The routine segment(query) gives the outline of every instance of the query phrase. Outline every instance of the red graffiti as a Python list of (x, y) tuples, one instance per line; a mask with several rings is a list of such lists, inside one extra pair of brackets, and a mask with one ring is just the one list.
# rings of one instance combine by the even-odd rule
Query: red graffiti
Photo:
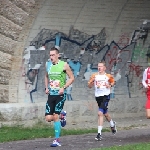
[[(111, 49), (110, 49), (106, 55), (105, 60), (106, 60), (106, 64), (108, 71), (111, 71), (113, 67), (115, 64), (119, 64), (120, 65), (119, 69), (122, 70), (125, 66), (126, 68), (126, 62), (127, 64), (128, 60), (130, 60), (131, 51), (129, 50), (118, 50), (120, 49), (116, 46), (115, 46)], [(123, 57), (125, 54), (126, 58), (124, 59), (122, 59), (122, 55)]]
[(106, 55), (106, 59), (105, 57), (107, 68), (109, 71), (110, 71), (115, 63), (123, 62), (122, 61), (122, 60), (119, 56), (121, 52), (121, 50), (119, 50), (117, 46), (114, 46), (111, 50), (110, 49)]
[(139, 90), (142, 92), (140, 93), (146, 95), (146, 90), (143, 85), (142, 82), (143, 75), (141, 74), (139, 78)]
[(130, 65), (129, 63), (129, 68), (131, 72), (135, 72), (136, 76), (138, 77), (142, 74), (143, 70), (143, 67), (138, 65), (137, 66), (132, 63)]
[(128, 34), (127, 33), (123, 33), (125, 34), (122, 34), (118, 42), (116, 43), (120, 46), (119, 47), (123, 48), (121, 47), (126, 47), (129, 43), (130, 39)]

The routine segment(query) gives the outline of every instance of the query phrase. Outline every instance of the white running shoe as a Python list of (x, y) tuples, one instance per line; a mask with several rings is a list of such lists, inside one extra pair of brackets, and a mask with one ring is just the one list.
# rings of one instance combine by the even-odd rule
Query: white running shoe
[(116, 122), (114, 120), (114, 126), (113, 127), (109, 127), (111, 128), (111, 132), (114, 134), (116, 134), (117, 130), (116, 126)]
[(54, 140), (52, 144), (51, 143), (50, 147), (54, 147), (61, 146), (60, 142), (59, 142), (56, 140)]

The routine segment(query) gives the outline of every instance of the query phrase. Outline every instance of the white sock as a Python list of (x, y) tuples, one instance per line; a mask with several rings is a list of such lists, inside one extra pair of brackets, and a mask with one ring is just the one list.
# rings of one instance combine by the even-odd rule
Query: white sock
[(101, 136), (102, 127), (103, 126), (98, 126), (98, 132)]
[(112, 119), (110, 121), (110, 126), (113, 127), (114, 127), (114, 123)]

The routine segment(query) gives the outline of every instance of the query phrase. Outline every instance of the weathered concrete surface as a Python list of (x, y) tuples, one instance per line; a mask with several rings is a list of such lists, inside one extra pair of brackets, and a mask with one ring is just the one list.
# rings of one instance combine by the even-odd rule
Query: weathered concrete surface
[[(0, 96), (1, 102), (5, 103), (8, 102), (8, 89), (7, 88), (5, 89), (0, 89)], [(1, 76), (0, 78), (1, 80)]]
[[(0, 124), (18, 125), (18, 124), (27, 126), (31, 126), (36, 123), (40, 120), (44, 123), (46, 123), (44, 118), (45, 116), (45, 106), (46, 100), (45, 102), (37, 103), (12, 103), (0, 104)], [(67, 128), (91, 128), (96, 127), (97, 129), (96, 121), (97, 123), (97, 112), (98, 108), (95, 100), (91, 101), (81, 100), (83, 101), (66, 101), (63, 109), (67, 111)], [(119, 120), (125, 118), (129, 118), (134, 119), (134, 117), (141, 117), (139, 116), (145, 117), (144, 103), (142, 99), (132, 99), (132, 101), (129, 100), (131, 99), (126, 99), (126, 103), (125, 104), (123, 100), (114, 99), (110, 101), (109, 110), (110, 114), (115, 120)], [(141, 101), (141, 104), (136, 102)], [(133, 104), (136, 103), (136, 108)], [(130, 101), (130, 108), (128, 105)]]
[(149, 128), (143, 128), (138, 129), (124, 130), (117, 132), (117, 134), (115, 136), (108, 132), (107, 133), (103, 133), (103, 137), (102, 141), (95, 141), (94, 139), (96, 135), (97, 134), (91, 134), (72, 136), (67, 136), (61, 137), (62, 146), (60, 147), (55, 148), (49, 147), (53, 139), (51, 138), (46, 138), (31, 140), (21, 141), (5, 143), (0, 144), (0, 149), (3, 150), (47, 150), (57, 149), (58, 150), (89, 150), (93, 148), (98, 148), (114, 146), (121, 146), (121, 145), (137, 143), (142, 142), (150, 142), (150, 137), (149, 139), (150, 133), (150, 132)]

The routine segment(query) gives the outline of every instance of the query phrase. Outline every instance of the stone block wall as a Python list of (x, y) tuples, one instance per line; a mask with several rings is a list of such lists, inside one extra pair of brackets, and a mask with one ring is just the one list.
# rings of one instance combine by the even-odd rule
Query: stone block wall
[(24, 44), (33, 21), (36, 16), (38, 10), (42, 1), (34, 0), (4, 0), (6, 1), (0, 0), (0, 89), (1, 93), (0, 98), (0, 103), (7, 102), (17, 102), (18, 85), (19, 79), (20, 69), (22, 61), (22, 53), (24, 49)]

